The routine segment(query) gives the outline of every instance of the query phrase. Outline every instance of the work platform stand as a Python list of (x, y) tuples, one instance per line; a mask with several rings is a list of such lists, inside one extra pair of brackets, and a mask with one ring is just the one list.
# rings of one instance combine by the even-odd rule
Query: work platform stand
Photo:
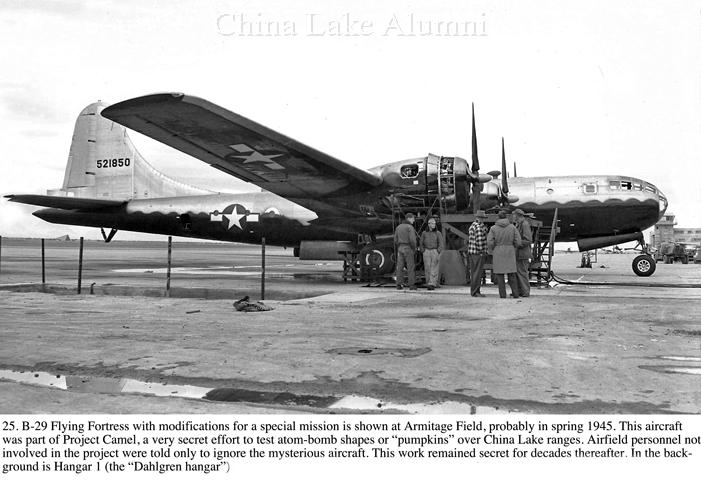
[(360, 251), (339, 251), (338, 253), (343, 256), (343, 270), (342, 277), (345, 282), (352, 281), (352, 282), (361, 280), (362, 276), (360, 261)]

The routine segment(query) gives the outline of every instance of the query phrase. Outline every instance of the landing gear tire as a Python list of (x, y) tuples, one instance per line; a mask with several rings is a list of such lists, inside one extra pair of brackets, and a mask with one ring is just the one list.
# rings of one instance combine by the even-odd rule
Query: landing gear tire
[(646, 277), (650, 276), (654, 273), (656, 269), (656, 265), (655, 261), (652, 256), (648, 255), (639, 255), (633, 260), (632, 267), (635, 274), (642, 277)]
[(386, 275), (392, 273), (395, 267), (394, 250), (392, 246), (374, 245), (370, 245), (363, 248), (360, 253), (360, 261), (361, 267), (370, 267), (377, 275)]

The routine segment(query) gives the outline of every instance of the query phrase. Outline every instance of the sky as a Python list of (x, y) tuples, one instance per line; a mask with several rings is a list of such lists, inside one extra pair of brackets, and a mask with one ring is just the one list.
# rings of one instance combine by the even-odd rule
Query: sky
[[(500, 167), (500, 137), (505, 136), (508, 162), (516, 161), (520, 176), (588, 174), (628, 175), (652, 182), (666, 194), (679, 226), (701, 227), (701, 165), (701, 1), (602, 1), (332, 1), (322, 4), (310, 1), (162, 1), (0, 0), (0, 126), (2, 133), (0, 193), (43, 193), (61, 186), (75, 119), (82, 108), (98, 99), (110, 103), (155, 92), (177, 91), (202, 97), (347, 162), (363, 168), (430, 153), (470, 157), (470, 104), (475, 102), (481, 166), (484, 172)], [(153, 140), (134, 133), (130, 134), (138, 149), (155, 167), (175, 178), (211, 189), (234, 192), (259, 190)], [(35, 208), (10, 203), (0, 200), (0, 236), (54, 237), (66, 234), (98, 239), (100, 230), (48, 224), (29, 215)], [(445, 31), (449, 21), (463, 29)]]

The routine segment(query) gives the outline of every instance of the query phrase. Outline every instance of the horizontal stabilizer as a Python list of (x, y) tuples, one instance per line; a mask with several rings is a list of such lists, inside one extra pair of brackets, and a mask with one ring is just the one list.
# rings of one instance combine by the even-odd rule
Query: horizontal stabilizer
[(27, 194), (25, 195), (5, 195), (10, 201), (38, 206), (70, 210), (80, 210), (87, 211), (100, 210), (118, 207), (127, 203), (123, 200), (112, 200), (88, 198), (84, 198), (60, 196), (38, 195)]

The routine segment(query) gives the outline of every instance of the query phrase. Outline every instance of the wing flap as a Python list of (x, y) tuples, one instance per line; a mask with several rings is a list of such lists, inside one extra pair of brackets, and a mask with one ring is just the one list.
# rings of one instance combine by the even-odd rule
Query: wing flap
[(348, 164), (239, 115), (200, 98), (181, 94), (155, 94), (124, 101), (104, 109), (101, 114), (107, 118), (146, 135), (203, 161), (224, 172), (287, 198), (300, 197), (316, 198), (367, 191), (381, 184), (381, 179), (371, 173)]
[(127, 202), (120, 200), (112, 200), (74, 197), (39, 195), (27, 194), (25, 195), (6, 195), (9, 201), (45, 207), (62, 209), (67, 210), (78, 210), (89, 211), (100, 210), (119, 207)]

